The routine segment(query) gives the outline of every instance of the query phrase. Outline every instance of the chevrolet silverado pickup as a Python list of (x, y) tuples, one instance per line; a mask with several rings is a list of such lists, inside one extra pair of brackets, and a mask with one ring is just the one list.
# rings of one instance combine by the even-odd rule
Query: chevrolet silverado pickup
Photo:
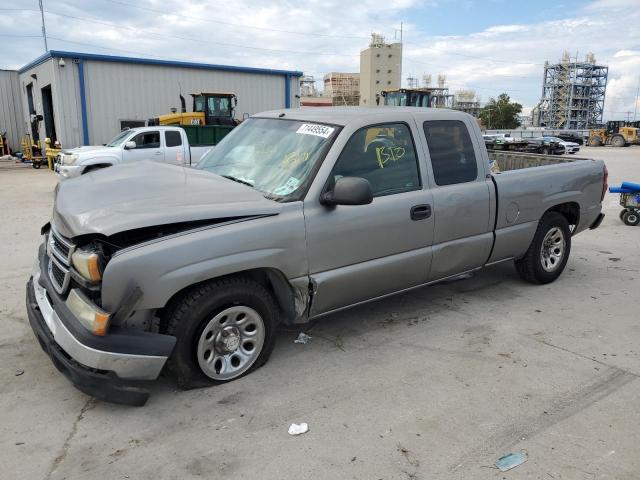
[(211, 149), (213, 145), (191, 146), (184, 128), (168, 126), (156, 126), (154, 127), (141, 127), (123, 130), (107, 144), (100, 146), (86, 146), (63, 150), (56, 159), (55, 171), (64, 179), (76, 177), (96, 170), (124, 163), (139, 162), (143, 160), (149, 160), (180, 165), (187, 165), (196, 164), (204, 153)]
[[(602, 161), (507, 152), (487, 152), (475, 119), (465, 113), (438, 109), (385, 107), (377, 108), (309, 108), (259, 113), (237, 127), (192, 169), (163, 163), (150, 168), (143, 161), (126, 164), (59, 183), (51, 221), (42, 228), (44, 238), (27, 292), (26, 304), (32, 329), (57, 368), (79, 389), (99, 399), (142, 406), (149, 396), (148, 386), (166, 367), (182, 388), (232, 381), (264, 365), (272, 351), (277, 325), (308, 322), (352, 306), (439, 281), (500, 262), (513, 261), (522, 279), (539, 285), (554, 281), (562, 272), (570, 255), (572, 236), (601, 224), (601, 202), (607, 187), (607, 170)], [(492, 173), (490, 162), (497, 163), (501, 173)]]

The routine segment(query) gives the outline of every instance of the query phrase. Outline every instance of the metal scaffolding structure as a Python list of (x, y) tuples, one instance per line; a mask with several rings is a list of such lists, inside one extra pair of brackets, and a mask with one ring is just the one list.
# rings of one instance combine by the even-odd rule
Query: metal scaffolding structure
[(437, 75), (437, 87), (431, 85), (432, 76), (424, 74), (422, 78), (423, 84), (423, 89), (427, 89), (430, 93), (431, 100), (429, 105), (433, 108), (452, 108), (454, 103), (454, 95), (450, 94), (448, 86), (446, 84), (446, 76), (442, 74)]
[(588, 53), (584, 62), (578, 62), (577, 57), (571, 60), (569, 53), (565, 52), (560, 63), (550, 65), (547, 61), (545, 64), (541, 99), (532, 112), (534, 126), (539, 126), (557, 129), (588, 129), (602, 123), (606, 88), (608, 75), (608, 66), (597, 65), (593, 53)]
[(330, 72), (324, 76), (324, 96), (331, 97), (333, 106), (355, 106), (359, 105), (360, 93), (360, 73), (350, 73)]
[(480, 99), (473, 90), (458, 90), (454, 95), (454, 100), (452, 108), (456, 110), (462, 111), (471, 115), (475, 117), (479, 117), (480, 109)]

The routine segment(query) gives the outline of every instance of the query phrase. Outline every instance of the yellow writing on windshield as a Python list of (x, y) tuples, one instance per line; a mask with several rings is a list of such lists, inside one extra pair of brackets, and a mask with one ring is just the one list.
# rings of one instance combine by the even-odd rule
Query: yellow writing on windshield
[(282, 162), (281, 162), (283, 166), (293, 166), (299, 163), (306, 162), (309, 158), (310, 154), (307, 152), (294, 151), (284, 155)]

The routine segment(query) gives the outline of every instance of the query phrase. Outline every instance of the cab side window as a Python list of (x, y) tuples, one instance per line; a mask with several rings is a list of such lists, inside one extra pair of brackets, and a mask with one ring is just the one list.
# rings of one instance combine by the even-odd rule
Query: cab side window
[(478, 174), (477, 165), (474, 148), (466, 126), (462, 121), (454, 120), (441, 120), (437, 121), (426, 121), (423, 125), (434, 175), (435, 183), (440, 186), (476, 181)]
[(411, 133), (407, 125), (399, 123), (397, 124), (382, 124), (363, 128), (354, 133), (345, 146), (333, 169), (333, 182), (342, 177), (359, 177), (367, 179), (371, 185), (374, 197), (421, 189), (421, 185), (416, 153)]
[(166, 131), (165, 134), (165, 142), (167, 147), (171, 147), (180, 146), (182, 145), (182, 140), (180, 132), (176, 131)]
[(132, 141), (136, 142), (136, 149), (160, 148), (160, 133), (157, 131), (153, 132), (149, 132), (141, 133), (135, 136)]

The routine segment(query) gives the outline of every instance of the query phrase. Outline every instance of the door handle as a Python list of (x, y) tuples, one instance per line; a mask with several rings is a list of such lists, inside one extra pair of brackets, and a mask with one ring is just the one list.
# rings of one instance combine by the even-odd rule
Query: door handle
[(155, 154), (154, 155), (158, 156), (162, 154), (162, 152), (158, 151), (153, 153)]
[(410, 215), (411, 219), (415, 221), (425, 219), (430, 217), (432, 213), (431, 206), (427, 204), (417, 205), (412, 207), (410, 211)]

